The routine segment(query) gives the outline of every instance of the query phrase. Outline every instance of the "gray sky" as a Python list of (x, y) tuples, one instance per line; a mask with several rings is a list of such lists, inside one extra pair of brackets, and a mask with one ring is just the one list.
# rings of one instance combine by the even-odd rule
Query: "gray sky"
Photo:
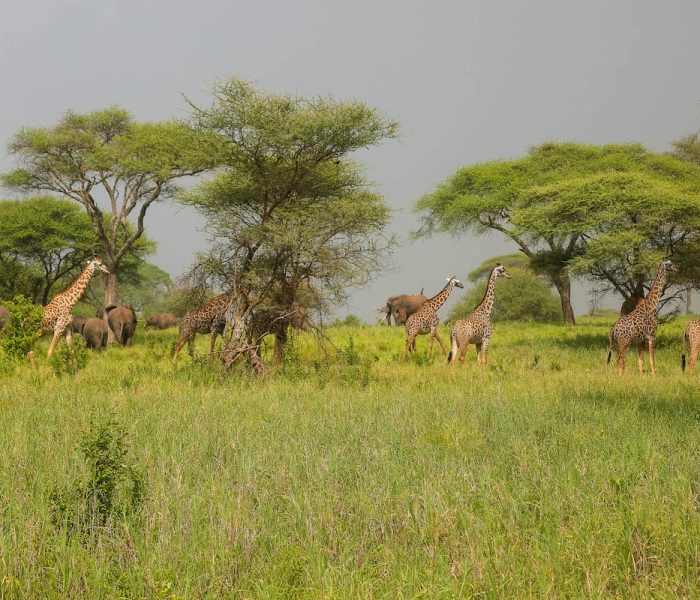
[[(401, 122), (401, 139), (360, 154), (370, 176), (396, 212), (391, 229), (404, 238), (416, 225), (412, 203), (461, 165), (524, 154), (530, 146), (549, 140), (575, 140), (592, 143), (639, 141), (654, 150), (666, 151), (671, 141), (700, 127), (700, 3), (696, 0), (492, 0), (476, 1), (348, 0), (204, 1), (161, 0), (105, 2), (97, 0), (1, 0), (0, 43), (0, 140), (4, 145), (20, 126), (54, 124), (66, 110), (88, 111), (116, 104), (130, 110), (138, 120), (153, 120), (187, 116), (181, 93), (204, 102), (212, 82), (235, 73), (270, 91), (362, 99)], [(352, 296), (351, 305), (338, 311), (340, 316), (352, 311), (367, 320), (389, 295), (406, 292), (436, 293), (452, 273), (461, 277), (487, 257), (516, 249), (498, 236), (483, 238), (437, 238), (401, 247), (394, 256), (395, 268)], [(176, 277), (188, 266), (194, 252), (206, 245), (199, 218), (189, 211), (165, 202), (152, 210), (147, 221), (148, 234), (160, 243), (155, 262)], [(575, 311), (585, 311), (587, 299), (580, 283), (575, 283)], [(0, 169), (8, 170), (13, 162), (2, 152)]]

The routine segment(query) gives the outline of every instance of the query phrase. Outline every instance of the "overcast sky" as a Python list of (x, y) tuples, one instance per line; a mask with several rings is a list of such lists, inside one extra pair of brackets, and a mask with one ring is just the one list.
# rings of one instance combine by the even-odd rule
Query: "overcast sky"
[[(213, 82), (235, 73), (270, 91), (362, 99), (401, 123), (401, 138), (360, 154), (369, 175), (394, 209), (393, 231), (405, 238), (416, 225), (412, 204), (457, 168), (471, 163), (522, 155), (531, 146), (547, 140), (574, 140), (592, 143), (639, 142), (654, 150), (667, 151), (672, 140), (700, 128), (700, 0), (528, 0), (383, 1), (379, 0), (213, 1), (151, 0), (108, 2), (96, 0), (2, 0), (0, 27), (0, 140), (4, 145), (21, 126), (54, 124), (66, 110), (88, 111), (116, 104), (128, 109), (138, 120), (157, 120), (188, 115), (182, 94), (203, 102)], [(368, 320), (389, 295), (405, 292), (435, 294), (450, 274), (462, 277), (485, 258), (516, 249), (499, 236), (484, 238), (437, 238), (403, 246), (394, 254), (394, 269), (353, 295), (350, 306), (341, 308), (338, 314), (355, 313)], [(195, 251), (207, 245), (201, 221), (190, 211), (164, 202), (149, 213), (146, 230), (158, 243), (156, 263), (175, 277), (187, 267)], [(588, 300), (581, 285), (575, 282), (575, 311), (585, 312)], [(13, 164), (6, 152), (0, 153), (0, 169), (8, 170)]]

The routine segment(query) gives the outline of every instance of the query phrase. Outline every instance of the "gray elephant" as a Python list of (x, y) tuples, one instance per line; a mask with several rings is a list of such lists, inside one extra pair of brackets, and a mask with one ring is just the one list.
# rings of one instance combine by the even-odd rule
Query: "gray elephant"
[(0, 331), (10, 322), (11, 316), (9, 309), (2, 305), (0, 305)]
[(85, 342), (86, 347), (100, 351), (106, 348), (108, 339), (108, 326), (106, 322), (99, 318), (89, 318), (85, 320), (81, 329), (81, 333)]
[(144, 326), (145, 330), (150, 327), (161, 330), (176, 326), (177, 326), (178, 322), (177, 316), (173, 313), (169, 312), (170, 313), (159, 313), (148, 318)]
[(136, 314), (132, 305), (127, 304), (107, 306), (104, 310), (107, 316), (107, 321), (116, 339), (120, 345), (125, 346), (130, 344), (136, 330), (137, 322)]
[(409, 295), (403, 294), (388, 298), (386, 302), (386, 306), (377, 310), (385, 314), (384, 321), (391, 326), (391, 317), (393, 317), (395, 325), (404, 325), (409, 316), (415, 313), (429, 299), (422, 294), (416, 295)]
[(79, 316), (73, 316), (70, 327), (72, 333), (78, 334), (80, 335), (87, 320), (86, 318)]

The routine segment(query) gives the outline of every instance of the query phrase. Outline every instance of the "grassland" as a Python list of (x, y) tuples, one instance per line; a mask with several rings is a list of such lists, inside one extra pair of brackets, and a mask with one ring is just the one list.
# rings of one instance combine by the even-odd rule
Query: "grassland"
[[(604, 364), (609, 321), (589, 321), (573, 327), (498, 324), (487, 370), (470, 363), (462, 368), (448, 368), (438, 350), (432, 365), (426, 359), (426, 337), (419, 338), (419, 356), (402, 363), (403, 330), (383, 327), (331, 328), (327, 355), (315, 349), (310, 338), (297, 337), (289, 365), (258, 380), (238, 371), (227, 375), (183, 354), (176, 368), (168, 360), (175, 332), (139, 332), (133, 347), (92, 355), (88, 366), (76, 376), (56, 377), (43, 359), (36, 371), (2, 362), (0, 376), (0, 597), (132, 598), (269, 597), (482, 597), (700, 597), (700, 381), (680, 374), (681, 320), (660, 328), (656, 378), (636, 375), (636, 356), (629, 357), (629, 373), (622, 378)], [(93, 422), (112, 416), (126, 427), (133, 460), (143, 467), (148, 487), (141, 515), (110, 524), (88, 543), (52, 526), (50, 491), (85, 474), (78, 442)], [(202, 338), (197, 349), (202, 356), (208, 340)]]

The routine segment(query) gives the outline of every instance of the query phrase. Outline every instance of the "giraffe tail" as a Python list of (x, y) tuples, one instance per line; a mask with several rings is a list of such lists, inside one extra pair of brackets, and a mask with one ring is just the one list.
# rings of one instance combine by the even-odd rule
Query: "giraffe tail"
[(682, 371), (685, 371), (686, 367), (686, 355), (684, 351), (682, 354), (681, 361)]

